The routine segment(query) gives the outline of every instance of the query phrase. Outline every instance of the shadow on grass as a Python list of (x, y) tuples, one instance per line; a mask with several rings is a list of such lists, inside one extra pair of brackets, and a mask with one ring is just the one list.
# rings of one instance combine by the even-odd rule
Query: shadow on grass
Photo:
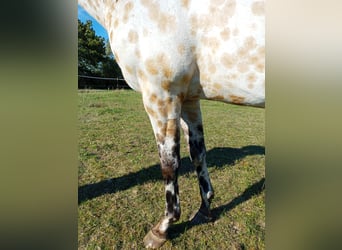
[[(214, 218), (213, 222), (214, 222), (234, 208), (239, 205), (253, 197), (253, 196), (258, 195), (265, 189), (265, 178), (262, 178), (262, 179), (248, 187), (242, 194), (234, 198), (234, 199), (227, 203), (218, 207), (214, 208), (211, 210), (213, 218)], [(193, 225), (188, 221), (187, 221), (177, 224), (176, 224), (170, 227), (168, 235), (171, 240), (176, 238), (178, 237), (186, 231), (195, 226), (197, 225)]]
[[(160, 168), (158, 163), (147, 168), (119, 177), (101, 181), (96, 183), (84, 185), (78, 188), (78, 205), (83, 202), (103, 195), (125, 190), (137, 185), (140, 185), (150, 181), (162, 180)], [(247, 146), (240, 148), (214, 148), (208, 151), (207, 152), (207, 163), (208, 167), (217, 167), (219, 168), (228, 165), (232, 165), (237, 160), (239, 160), (249, 155), (265, 155), (265, 148), (262, 146)], [(194, 171), (190, 161), (189, 157), (181, 158), (181, 166), (179, 170), (179, 175), (183, 175)], [(213, 213), (222, 213), (223, 210), (229, 209), (229, 207), (224, 207), (220, 209), (218, 208), (214, 209)]]

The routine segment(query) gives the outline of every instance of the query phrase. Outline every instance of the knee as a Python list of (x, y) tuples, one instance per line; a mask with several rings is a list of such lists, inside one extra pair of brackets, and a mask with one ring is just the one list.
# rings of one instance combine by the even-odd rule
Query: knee
[(202, 164), (205, 159), (206, 151), (204, 141), (204, 139), (202, 138), (198, 140), (189, 140), (190, 152), (191, 159), (193, 163), (196, 167)]

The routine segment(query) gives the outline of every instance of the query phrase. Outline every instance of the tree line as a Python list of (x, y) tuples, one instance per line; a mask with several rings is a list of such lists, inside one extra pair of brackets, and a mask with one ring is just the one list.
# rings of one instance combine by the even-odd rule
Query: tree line
[(109, 41), (100, 36), (97, 36), (92, 26), (92, 22), (89, 20), (84, 23), (78, 19), (78, 88), (104, 89), (125, 88), (129, 88), (126, 82), (106, 79), (97, 79), (100, 78), (114, 78), (123, 79), (122, 73), (117, 63), (116, 62), (110, 47)]

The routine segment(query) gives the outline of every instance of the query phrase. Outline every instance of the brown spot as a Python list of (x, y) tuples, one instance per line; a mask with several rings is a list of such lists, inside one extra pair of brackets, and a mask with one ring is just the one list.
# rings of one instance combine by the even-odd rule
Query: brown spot
[(249, 74), (247, 77), (247, 81), (249, 82), (248, 87), (250, 89), (251, 89), (255, 86), (253, 84), (255, 83), (256, 79), (256, 75), (253, 73)]
[(231, 16), (233, 16), (235, 14), (236, 6), (236, 0), (228, 0), (227, 2), (226, 0), (224, 7), (222, 11), (222, 15)]
[(94, 16), (96, 20), (101, 20), (100, 16), (97, 14), (94, 15)]
[(161, 68), (164, 76), (165, 76), (166, 79), (170, 79), (172, 77), (173, 73), (172, 69), (171, 69), (168, 57), (163, 53), (162, 53), (157, 56), (156, 60), (158, 64)]
[(173, 75), (173, 71), (172, 70), (168, 65), (164, 65), (163, 70), (162, 68), (163, 74), (164, 75), (166, 79), (171, 79), (172, 75)]
[(164, 179), (174, 179), (174, 176), (175, 172), (172, 166), (173, 165), (168, 164), (167, 163), (165, 167), (164, 163), (163, 165), (164, 161), (162, 161), (162, 175)]
[(192, 77), (192, 75), (190, 74), (184, 74), (181, 79), (181, 83), (186, 84), (188, 84), (190, 81)]
[(140, 69), (139, 69), (137, 73), (138, 74), (138, 78), (143, 81), (146, 82), (147, 81), (147, 77), (144, 72)]
[(252, 5), (251, 10), (252, 8), (252, 13), (255, 15), (259, 16), (264, 15), (265, 10), (264, 6), (264, 2), (262, 1), (257, 1), (259, 2), (254, 2)]
[(179, 54), (183, 55), (185, 52), (185, 46), (182, 44), (181, 43), (178, 47), (178, 50)]
[(177, 95), (179, 100), (180, 100), (180, 101), (182, 104), (185, 99), (185, 94), (183, 93), (181, 93)]
[(167, 114), (170, 114), (172, 112), (173, 106), (173, 99), (170, 97), (167, 98), (165, 103), (166, 103)]
[(222, 85), (218, 83), (214, 83), (213, 87), (217, 90), (220, 90), (222, 87)]
[(138, 33), (134, 31), (130, 30), (128, 34), (128, 41), (131, 43), (136, 43), (138, 40)]
[(191, 29), (196, 30), (197, 30), (198, 26), (198, 17), (196, 15), (192, 15), (190, 18)]
[(145, 105), (145, 109), (148, 114), (152, 117), (156, 118), (157, 116), (156, 112), (151, 108)]
[(108, 12), (106, 16), (106, 21), (109, 22), (111, 21), (112, 17), (112, 16), (111, 12)]
[(265, 56), (265, 47), (264, 46), (259, 48), (258, 48), (257, 52), (258, 52), (260, 56)]
[(117, 18), (116, 18), (114, 22), (114, 28), (117, 28), (119, 24), (119, 22)]
[(157, 104), (159, 108), (163, 107), (164, 105), (164, 101), (160, 99), (158, 99), (158, 103)]
[(127, 2), (129, 3), (126, 3), (125, 7), (125, 11), (128, 12), (130, 12), (131, 11), (133, 7), (133, 3), (131, 2)]
[(177, 120), (175, 119), (171, 119), (167, 121), (167, 125), (166, 136), (169, 137), (174, 137), (176, 135), (177, 127)]
[(165, 140), (165, 137), (162, 135), (158, 133), (156, 135), (157, 142), (162, 143), (160, 144), (164, 144)]
[(133, 73), (133, 69), (130, 67), (126, 65), (125, 68), (125, 69), (128, 73), (132, 75)]
[(201, 72), (200, 75), (201, 82), (203, 82), (203, 84), (207, 84), (205, 83), (209, 80), (209, 76), (206, 74)]
[(182, 7), (187, 8), (189, 7), (189, 0), (183, 0), (181, 1)]
[(149, 16), (152, 21), (153, 21), (157, 24), (159, 29), (164, 32), (169, 31), (171, 31), (175, 29), (176, 21), (175, 17), (166, 13), (161, 12), (160, 9), (158, 2), (151, 1), (145, 0), (141, 0), (141, 2), (148, 10)]
[(249, 65), (245, 62), (240, 62), (237, 66), (238, 71), (242, 73), (244, 73), (248, 71), (249, 69)]
[(158, 22), (158, 26), (161, 31), (166, 32), (174, 30), (176, 27), (176, 18), (174, 16), (166, 14), (160, 14), (159, 20)]
[(242, 104), (244, 102), (245, 98), (243, 97), (236, 96), (234, 95), (230, 95), (229, 97), (232, 103), (237, 104)]
[(238, 76), (236, 73), (232, 73), (229, 77), (233, 80), (236, 80)]
[(213, 37), (212, 37), (210, 38), (209, 39), (209, 44), (210, 48), (214, 51), (216, 51), (216, 48), (217, 50), (220, 44), (219, 40), (217, 38)]
[(224, 53), (221, 58), (221, 62), (226, 68), (230, 69), (235, 65), (236, 61), (236, 57), (230, 54), (226, 53)]
[(257, 64), (257, 63), (259, 59), (260, 58), (256, 55), (252, 55), (251, 57), (250, 55), (249, 62), (251, 64)]
[(248, 75), (247, 78), (249, 82), (255, 82), (256, 78), (256, 75), (253, 73), (252, 73)]
[(123, 23), (127, 23), (129, 16), (129, 14), (133, 7), (133, 3), (132, 2), (128, 2), (128, 4), (127, 2), (124, 8), (124, 10)]
[(191, 46), (190, 49), (192, 54), (195, 54), (196, 52), (196, 46)]
[(213, 37), (210, 37), (204, 36), (201, 38), (201, 42), (205, 45), (209, 47), (214, 51), (219, 47), (219, 42), (217, 38)]
[(165, 101), (159, 100), (158, 101), (158, 110), (161, 117), (167, 117), (168, 112), (167, 107), (167, 105)]
[(221, 38), (225, 41), (227, 41), (229, 39), (230, 35), (230, 30), (227, 28), (225, 29), (220, 32)]
[(145, 62), (145, 66), (148, 72), (153, 75), (157, 75), (158, 74), (158, 70), (156, 66), (156, 62), (155, 64), (154, 60), (150, 59), (147, 59)]
[(165, 137), (167, 128), (167, 123), (165, 122), (163, 123), (162, 124), (159, 128), (162, 135)]
[(256, 41), (254, 37), (251, 36), (246, 38), (244, 46), (249, 50), (256, 48), (257, 44), (256, 45)]
[(114, 34), (112, 28), (109, 33), (109, 37), (111, 41), (112, 40), (114, 39)]
[(256, 70), (259, 72), (263, 73), (265, 68), (264, 63), (258, 63), (256, 66)]
[(168, 92), (170, 91), (171, 84), (170, 81), (165, 80), (167, 81), (162, 81), (161, 85), (164, 90)]
[(224, 100), (224, 96), (220, 95), (216, 95), (218, 96), (214, 96), (213, 99), (216, 100)]
[(141, 0), (141, 3), (146, 7), (147, 7), (152, 4), (151, 3), (149, 0)]
[(214, 74), (216, 71), (216, 66), (214, 64), (210, 64), (208, 68), (209, 72), (212, 74)]
[(94, 3), (95, 2), (90, 1), (86, 3), (88, 4), (94, 9), (96, 9), (96, 7)]
[(248, 52), (248, 50), (244, 47), (242, 47), (238, 49), (237, 53), (240, 58), (246, 56)]
[(151, 101), (149, 102), (155, 103), (157, 99), (157, 98), (156, 94), (152, 94), (149, 99)]

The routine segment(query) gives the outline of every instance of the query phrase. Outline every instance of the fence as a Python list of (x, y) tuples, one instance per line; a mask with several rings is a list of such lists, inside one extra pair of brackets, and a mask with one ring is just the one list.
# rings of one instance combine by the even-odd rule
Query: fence
[(78, 88), (81, 89), (130, 89), (125, 80), (121, 78), (110, 78), (98, 77), (92, 76), (78, 75)]

